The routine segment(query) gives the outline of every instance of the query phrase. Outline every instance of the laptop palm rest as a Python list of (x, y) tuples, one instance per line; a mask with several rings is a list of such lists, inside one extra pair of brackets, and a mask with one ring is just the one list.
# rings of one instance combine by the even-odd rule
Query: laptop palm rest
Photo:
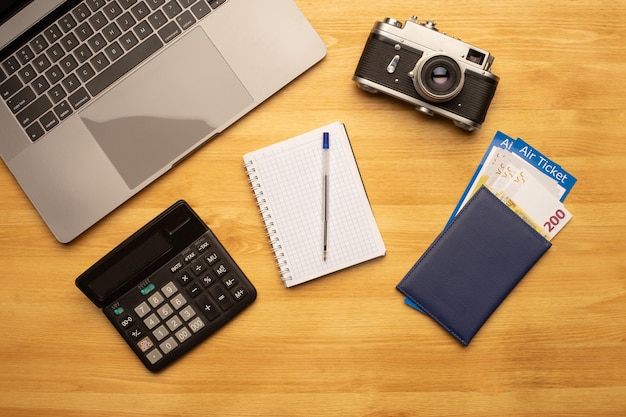
[(85, 109), (80, 115), (81, 119), (128, 186), (133, 189), (207, 138), (215, 133), (218, 128), (241, 112), (254, 101), (203, 29), (198, 27), (150, 61)]

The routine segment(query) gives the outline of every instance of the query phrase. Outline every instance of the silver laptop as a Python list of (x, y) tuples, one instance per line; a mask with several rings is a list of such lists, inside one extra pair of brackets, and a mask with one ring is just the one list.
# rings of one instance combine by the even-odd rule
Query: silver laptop
[(62, 242), (69, 242), (172, 167), (191, 152), (223, 130), (324, 57), (326, 53), (325, 45), (292, 0), (85, 0), (79, 1), (37, 0), (25, 1), (3, 0), (0, 10), (0, 155), (57, 239)]

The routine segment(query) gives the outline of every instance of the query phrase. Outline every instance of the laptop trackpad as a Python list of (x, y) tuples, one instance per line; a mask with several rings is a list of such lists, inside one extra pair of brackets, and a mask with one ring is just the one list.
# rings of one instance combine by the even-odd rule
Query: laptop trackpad
[(252, 102), (252, 98), (202, 29), (196, 28), (96, 101), (81, 113), (81, 119), (131, 189), (137, 186), (161, 169), (168, 166), (242, 110)]

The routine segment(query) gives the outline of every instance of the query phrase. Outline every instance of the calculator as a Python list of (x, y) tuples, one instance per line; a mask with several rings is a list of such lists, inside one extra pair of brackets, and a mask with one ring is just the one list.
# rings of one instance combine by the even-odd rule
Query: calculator
[(255, 288), (209, 228), (184, 200), (180, 200), (112, 250), (76, 279), (76, 285), (106, 316), (149, 371), (158, 372), (225, 325), (252, 303), (257, 295)]

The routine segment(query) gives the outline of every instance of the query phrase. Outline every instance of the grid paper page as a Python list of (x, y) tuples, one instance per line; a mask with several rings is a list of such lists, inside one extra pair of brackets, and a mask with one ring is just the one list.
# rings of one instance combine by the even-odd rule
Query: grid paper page
[[(280, 239), (274, 246), (277, 257), (284, 259), (289, 270), (283, 274), (285, 285), (289, 287), (386, 254), (385, 248), (362, 182), (344, 125), (337, 122), (321, 128), (245, 155), (244, 159), (246, 163), (252, 162), (267, 208), (266, 223), (274, 223), (267, 231)], [(329, 192), (327, 258), (323, 260), (323, 196), (322, 137), (326, 130), (330, 135)]]

